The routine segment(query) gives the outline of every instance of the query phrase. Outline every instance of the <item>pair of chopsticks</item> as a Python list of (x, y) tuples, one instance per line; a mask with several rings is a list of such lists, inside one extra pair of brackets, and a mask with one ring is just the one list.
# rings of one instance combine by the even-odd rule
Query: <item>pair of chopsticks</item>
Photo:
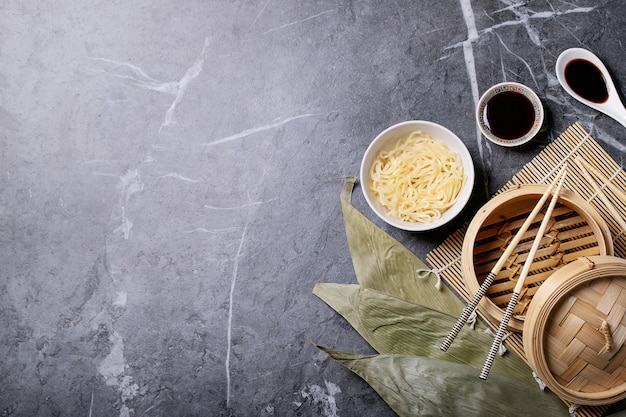
[(457, 321), (441, 345), (441, 350), (447, 351), (458, 334), (476, 308), (497, 275), (503, 267), (532, 223), (543, 207), (548, 198), (556, 187), (550, 203), (546, 211), (523, 268), (495, 337), (480, 375), (483, 380), (487, 378), (509, 322), (527, 276), (541, 240), (549, 223), (552, 212), (557, 203), (559, 194), (565, 180), (566, 166), (564, 166), (556, 176), (531, 212), (502, 255), (498, 260), (481, 285), (478, 291), (465, 308)]
[(479, 377), (485, 381), (489, 373), (496, 355), (502, 342), (505, 332), (524, 285), (526, 279), (536, 253), (541, 243), (541, 240), (546, 231), (547, 227), (550, 222), (550, 218), (558, 200), (561, 189), (565, 179), (566, 165), (557, 176), (558, 180), (558, 184), (548, 207), (545, 213), (525, 262), (502, 319), (490, 350), (488, 354)]

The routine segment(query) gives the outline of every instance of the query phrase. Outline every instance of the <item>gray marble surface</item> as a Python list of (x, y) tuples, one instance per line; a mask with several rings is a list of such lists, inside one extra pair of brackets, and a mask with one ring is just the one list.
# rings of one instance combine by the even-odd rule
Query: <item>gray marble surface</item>
[[(558, 84), (554, 71), (555, 59), (566, 47), (586, 47), (600, 56), (614, 75), (623, 97), (626, 83), (624, 1), (499, 0), (288, 1), (282, 0), (178, 1), (5, 1), (0, 6), (0, 416), (390, 416), (395, 415), (367, 384), (320, 353), (310, 342), (357, 353), (373, 352), (353, 329), (310, 291), (317, 282), (356, 283), (347, 245), (339, 201), (342, 176), (357, 175), (362, 154), (375, 135), (393, 123), (420, 118), (443, 124), (463, 138), (475, 161), (478, 178), (471, 204), (455, 225), (433, 233), (410, 234), (382, 225), (369, 210), (358, 187), (354, 192), (354, 205), (422, 258), (516, 172), (569, 125), (578, 120), (623, 165), (626, 135), (619, 123), (571, 99)], [(507, 149), (488, 143), (478, 132), (473, 115), (478, 96), (491, 85), (503, 81), (521, 81), (537, 91), (548, 111), (541, 136), (523, 149)]]

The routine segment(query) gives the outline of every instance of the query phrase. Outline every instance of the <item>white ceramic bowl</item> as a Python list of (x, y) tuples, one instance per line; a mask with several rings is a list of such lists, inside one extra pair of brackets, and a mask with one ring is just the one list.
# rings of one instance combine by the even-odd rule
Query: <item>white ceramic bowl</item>
[[(476, 117), (478, 125), (483, 135), (492, 142), (498, 145), (506, 147), (516, 147), (525, 144), (534, 138), (540, 130), (543, 124), (544, 118), (544, 110), (541, 101), (535, 92), (531, 89), (523, 84), (512, 82), (503, 82), (490, 87), (480, 98), (476, 113)], [(514, 93), (519, 93), (527, 99), (532, 107), (530, 110), (534, 115), (534, 119), (530, 121), (530, 127), (528, 131), (520, 137), (510, 138), (502, 138), (493, 133), (487, 116), (487, 109), (489, 101), (493, 99), (496, 95), (509, 92)], [(508, 114), (515, 113), (517, 106), (506, 106), (502, 108), (507, 110)]]
[[(428, 231), (442, 226), (456, 217), (466, 205), (472, 193), (475, 176), (474, 165), (470, 154), (461, 139), (448, 129), (436, 123), (418, 120), (399, 123), (388, 128), (382, 132), (371, 142), (364, 155), (360, 170), (360, 180), (365, 199), (375, 214), (387, 223), (397, 228), (409, 231)], [(459, 197), (456, 203), (442, 214), (442, 218), (430, 223), (418, 223), (406, 222), (389, 215), (372, 193), (369, 188), (371, 181), (369, 173), (372, 165), (381, 150), (392, 149), (399, 139), (415, 131), (420, 131), (444, 143), (450, 149), (459, 153), (464, 167), (465, 180)]]

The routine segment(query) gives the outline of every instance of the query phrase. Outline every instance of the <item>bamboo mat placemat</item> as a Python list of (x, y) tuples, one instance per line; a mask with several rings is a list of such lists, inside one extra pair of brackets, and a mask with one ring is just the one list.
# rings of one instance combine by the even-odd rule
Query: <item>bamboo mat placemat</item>
[[(598, 195), (575, 163), (575, 158), (579, 157), (585, 160), (598, 175), (594, 175), (600, 184), (602, 190), (623, 218), (626, 218), (626, 173), (600, 145), (585, 130), (579, 123), (575, 123), (543, 150), (495, 194), (497, 194), (522, 184), (547, 184), (565, 163), (569, 163), (568, 177), (566, 183), (567, 188), (578, 193), (596, 209), (607, 223), (613, 238), (615, 256), (626, 257), (626, 236)], [(474, 295), (469, 293), (463, 280), (461, 257), (464, 236), (467, 229), (467, 224), (447, 238), (441, 245), (427, 254), (426, 259), (430, 265), (441, 277), (467, 304)], [(506, 344), (526, 361), (521, 333), (511, 333), (506, 338)], [(607, 410), (608, 406), (581, 406), (574, 411), (578, 417), (599, 417)], [(478, 310), (478, 314), (495, 331), (500, 324)]]

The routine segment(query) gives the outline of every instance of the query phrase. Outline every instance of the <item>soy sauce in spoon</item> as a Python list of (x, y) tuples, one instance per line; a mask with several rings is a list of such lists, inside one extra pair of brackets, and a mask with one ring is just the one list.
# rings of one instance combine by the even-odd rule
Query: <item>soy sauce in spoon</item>
[(556, 63), (556, 74), (559, 82), (568, 94), (586, 105), (611, 117), (626, 127), (626, 109), (620, 98), (616, 87), (612, 80), (609, 72), (603, 62), (594, 54), (590, 51), (582, 48), (571, 48), (562, 52), (559, 56)]
[(589, 61), (584, 59), (575, 59), (567, 63), (564, 72), (566, 82), (575, 93), (588, 100), (595, 103), (601, 103), (606, 102), (609, 96), (607, 86), (604, 78), (599, 68)]

